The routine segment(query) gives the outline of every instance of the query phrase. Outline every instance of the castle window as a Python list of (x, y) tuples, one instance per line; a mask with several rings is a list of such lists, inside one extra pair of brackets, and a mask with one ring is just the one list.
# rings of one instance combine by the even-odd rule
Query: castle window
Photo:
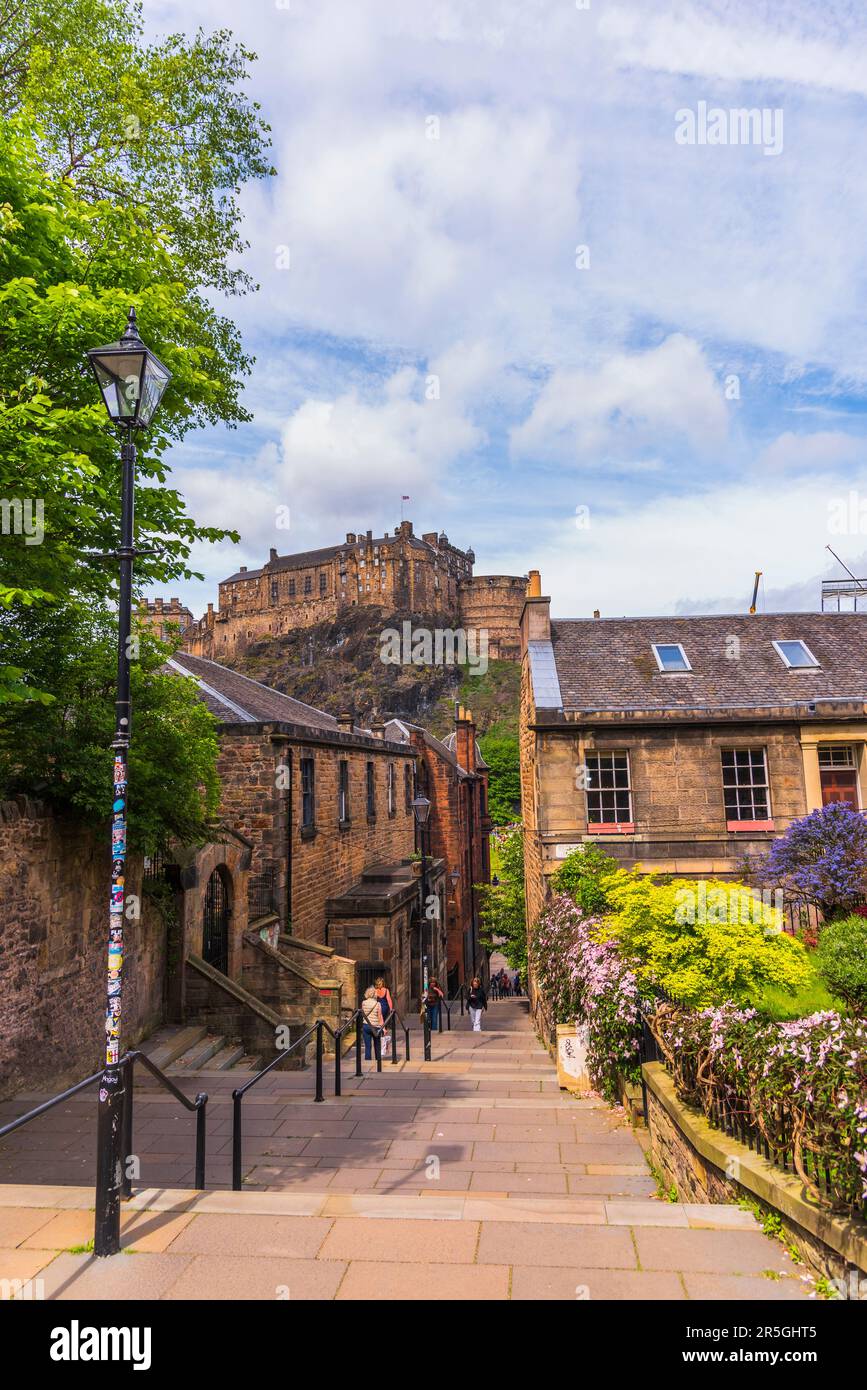
[(366, 788), (367, 816), (369, 821), (376, 820), (375, 774), (375, 766), (372, 761), (368, 761), (366, 765)]
[(312, 593), (312, 575), (306, 574), (304, 580), (304, 594), (307, 595)]
[(325, 595), (327, 586), (327, 575), (322, 571), (319, 576), (319, 586), (320, 596)]
[(291, 577), (288, 582), (288, 592), (290, 597), (295, 597), (296, 593), (296, 581), (294, 577)]
[(302, 758), (300, 762), (301, 780), (301, 830), (314, 828), (315, 822), (315, 767), (313, 758)]
[(341, 824), (348, 823), (350, 819), (349, 784), (349, 764), (347, 760), (340, 760), (339, 765), (338, 811), (338, 817)]
[(279, 585), (277, 580), (271, 580), (271, 602), (277, 602), (279, 594)]

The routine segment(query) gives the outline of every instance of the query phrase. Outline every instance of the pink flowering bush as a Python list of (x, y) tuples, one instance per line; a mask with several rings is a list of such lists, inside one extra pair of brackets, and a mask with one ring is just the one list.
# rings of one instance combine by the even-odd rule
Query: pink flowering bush
[(533, 934), (530, 949), (530, 962), (535, 981), (557, 1023), (579, 1021), (587, 1024), (589, 1031), (588, 1069), (594, 1086), (609, 1099), (617, 1098), (617, 1077), (639, 1080), (640, 992), (636, 975), (623, 961), (614, 942), (607, 939), (604, 924), (598, 917), (585, 916), (573, 900), (565, 894), (555, 897), (540, 918)]
[(867, 1197), (867, 1025), (829, 1010), (787, 1022), (773, 1022), (731, 1003), (694, 1012), (670, 1003), (659, 1003), (649, 1023), (681, 1097), (718, 1123), (724, 1107), (736, 1137), (741, 1129), (757, 1128), (771, 1160), (792, 1165), (817, 1201), (861, 1214)]

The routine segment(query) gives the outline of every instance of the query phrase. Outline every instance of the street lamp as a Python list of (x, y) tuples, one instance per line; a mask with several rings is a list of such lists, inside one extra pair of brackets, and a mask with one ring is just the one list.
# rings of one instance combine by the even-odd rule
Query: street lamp
[[(422, 795), (417, 795), (411, 802), (416, 825), (418, 829), (421, 854), (421, 908), (419, 920), (419, 934), (421, 978), (420, 985), (420, 1008), (423, 1013), (425, 1008), (424, 1003), (428, 986), (428, 978), (427, 961), (424, 948), (424, 927), (427, 898), (427, 864), (425, 850), (425, 831), (431, 811), (431, 801)], [(428, 1036), (426, 1031), (426, 1060), (430, 1060), (427, 1054), (429, 1049)]]
[(105, 1257), (120, 1251), (120, 1206), (127, 1156), (122, 1153), (123, 1116), (126, 1099), (124, 1071), (119, 1067), (122, 987), (129, 746), (130, 742), (130, 642), (134, 548), (135, 429), (149, 426), (171, 376), (168, 370), (144, 344), (137, 331), (135, 310), (131, 307), (124, 335), (118, 342), (90, 350), (86, 353), (110, 418), (121, 430), (121, 542), (115, 554), (120, 567), (117, 680), (115, 709), (114, 764), (111, 834), (111, 883), (109, 907), (107, 1002), (105, 1020), (105, 1067), (99, 1086), (94, 1254)]

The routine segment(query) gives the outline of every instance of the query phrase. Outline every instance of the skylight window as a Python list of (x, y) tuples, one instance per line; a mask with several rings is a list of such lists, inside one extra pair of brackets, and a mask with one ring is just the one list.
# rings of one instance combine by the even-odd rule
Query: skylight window
[(804, 641), (797, 639), (774, 641), (773, 646), (787, 667), (791, 669), (818, 669), (820, 664), (816, 659)]
[(660, 672), (666, 673), (677, 673), (690, 672), (692, 669), (681, 644), (651, 644)]

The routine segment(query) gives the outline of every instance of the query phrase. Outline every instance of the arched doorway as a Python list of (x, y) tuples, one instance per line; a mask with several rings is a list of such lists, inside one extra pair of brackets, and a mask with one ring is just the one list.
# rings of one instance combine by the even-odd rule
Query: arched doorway
[(203, 917), (203, 942), (202, 953), (205, 961), (223, 973), (228, 974), (228, 961), (230, 902), (229, 887), (221, 867), (217, 867), (210, 876), (205, 893)]

